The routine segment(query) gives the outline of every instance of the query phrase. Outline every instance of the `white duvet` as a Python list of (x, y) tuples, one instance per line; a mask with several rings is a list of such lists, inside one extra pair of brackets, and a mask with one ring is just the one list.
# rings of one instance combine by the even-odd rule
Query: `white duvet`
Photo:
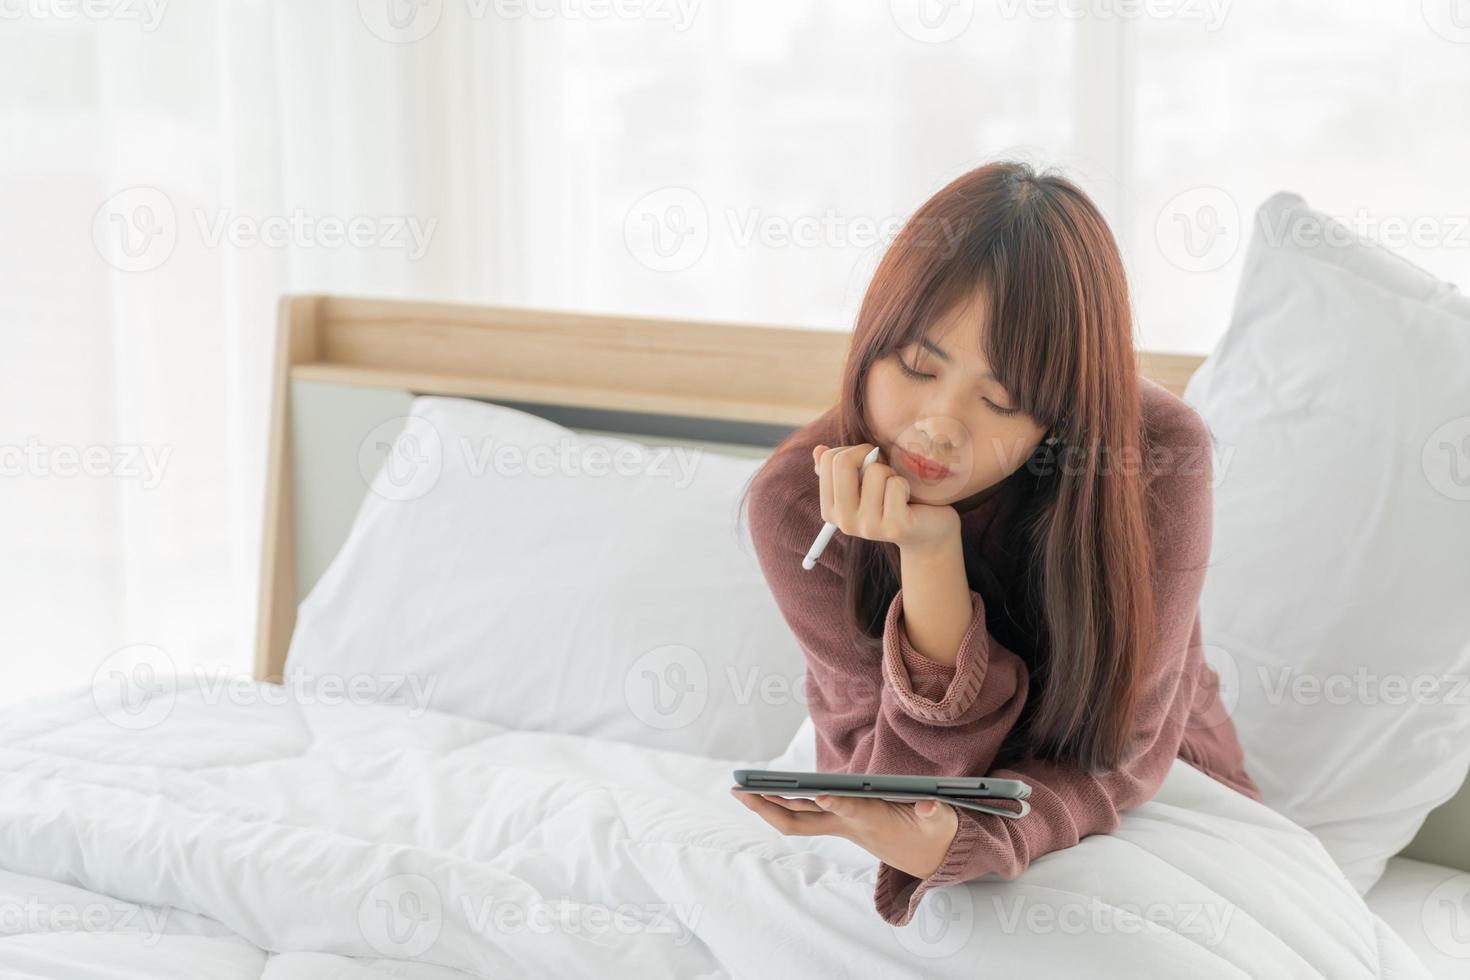
[[(891, 928), (873, 910), (874, 859), (837, 838), (784, 838), (727, 794), (732, 768), (771, 761), (713, 759), (582, 737), (510, 730), (404, 706), (294, 703), (266, 697), (281, 688), (221, 689), (183, 682), (165, 714), (127, 728), (114, 723), (121, 705), (96, 705), (91, 690), (14, 712), (0, 727), (0, 977), (92, 978), (625, 977), (1239, 977), (1425, 977), (1402, 941), (1364, 905), (1311, 834), (1178, 761), (1155, 800), (1128, 813), (1117, 831), (1038, 858), (1018, 880), (983, 879), (932, 892), (909, 927)], [(810, 765), (811, 749), (800, 737), (780, 763)]]

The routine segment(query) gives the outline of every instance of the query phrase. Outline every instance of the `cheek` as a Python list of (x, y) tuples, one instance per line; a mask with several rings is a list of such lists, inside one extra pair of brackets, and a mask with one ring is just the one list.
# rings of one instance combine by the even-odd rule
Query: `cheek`
[(976, 466), (998, 477), (1008, 475), (1025, 463), (1040, 436), (1033, 433), (1033, 427), (1029, 424), (1008, 424), (1003, 422), (989, 427), (976, 448)]
[(874, 364), (868, 373), (865, 386), (866, 414), (870, 429), (882, 440), (892, 440), (911, 418), (910, 393), (909, 388), (895, 370), (883, 361)]

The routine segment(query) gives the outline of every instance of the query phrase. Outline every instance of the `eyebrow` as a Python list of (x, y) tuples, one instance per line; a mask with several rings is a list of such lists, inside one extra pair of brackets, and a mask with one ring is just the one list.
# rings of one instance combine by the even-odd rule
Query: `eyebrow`
[[(944, 362), (949, 363), (953, 360), (944, 350), (927, 338), (923, 338), (920, 342), (921, 346), (933, 353)], [(987, 371), (980, 376), (984, 379), (999, 381), (999, 379), (991, 372)]]

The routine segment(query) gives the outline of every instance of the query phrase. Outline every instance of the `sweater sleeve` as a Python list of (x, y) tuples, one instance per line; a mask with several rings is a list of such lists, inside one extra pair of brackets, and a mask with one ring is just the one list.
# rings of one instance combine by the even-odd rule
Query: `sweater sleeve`
[(952, 667), (929, 659), (912, 647), (903, 625), (903, 593), (901, 588), (887, 607), (880, 649), (863, 648), (845, 633), (842, 578), (825, 553), (810, 572), (800, 567), (806, 546), (799, 549), (757, 536), (757, 553), (778, 605), (806, 657), (806, 695), (817, 738), (817, 762), (821, 771), (893, 774), (984, 775), (1023, 708), (1029, 679), (1023, 660), (991, 638), (985, 627), (985, 607), (980, 594), (971, 589), (971, 619)]
[[(1207, 452), (1188, 463), (1181, 462), (1152, 480), (1150, 518), (1156, 559), (1162, 570), (1156, 575), (1154, 644), (1128, 758), (1112, 772), (1098, 775), (1074, 763), (1027, 757), (985, 774), (993, 777), (1019, 779), (1032, 786), (1030, 814), (1014, 820), (957, 808), (957, 832), (939, 868), (924, 880), (882, 865), (875, 891), (877, 912), (893, 926), (909, 923), (925, 893), (935, 888), (993, 873), (1008, 881), (1017, 877), (1039, 856), (1075, 845), (1087, 835), (1110, 832), (1121, 823), (1123, 812), (1150, 800), (1162, 784), (1180, 750), (1195, 697), (1199, 663), (1203, 661), (1199, 607), (1211, 542), (1212, 481)], [(1187, 430), (1186, 443), (1209, 445), (1208, 431), (1201, 420)]]
[[(971, 619), (952, 666), (933, 661), (912, 647), (903, 625), (903, 590), (898, 590), (886, 610), (880, 644), (865, 647), (847, 634), (839, 542), (834, 541), (811, 570), (802, 569), (802, 558), (822, 523), (818, 511), (782, 512), (781, 503), (759, 482), (751, 496), (751, 529), (758, 560), (777, 603), (805, 655), (807, 705), (815, 730), (819, 771), (968, 776), (986, 775), (1024, 707), (1029, 677), (1023, 660), (988, 634), (983, 597), (971, 589)], [(880, 862), (879, 891), (899, 871)]]

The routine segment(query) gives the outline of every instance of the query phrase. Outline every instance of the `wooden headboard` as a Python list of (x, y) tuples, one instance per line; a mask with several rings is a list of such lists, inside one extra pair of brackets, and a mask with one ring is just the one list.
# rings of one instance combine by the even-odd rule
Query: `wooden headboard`
[[(797, 427), (836, 403), (849, 332), (524, 309), (317, 295), (285, 296), (280, 304), (270, 423), (270, 440), (255, 674), (258, 679), (280, 680), (295, 622), (298, 601), (291, 440), (292, 382), (322, 382), (552, 406), (568, 406)], [(1178, 394), (1203, 359), (1200, 355), (1139, 352), (1139, 371)]]

